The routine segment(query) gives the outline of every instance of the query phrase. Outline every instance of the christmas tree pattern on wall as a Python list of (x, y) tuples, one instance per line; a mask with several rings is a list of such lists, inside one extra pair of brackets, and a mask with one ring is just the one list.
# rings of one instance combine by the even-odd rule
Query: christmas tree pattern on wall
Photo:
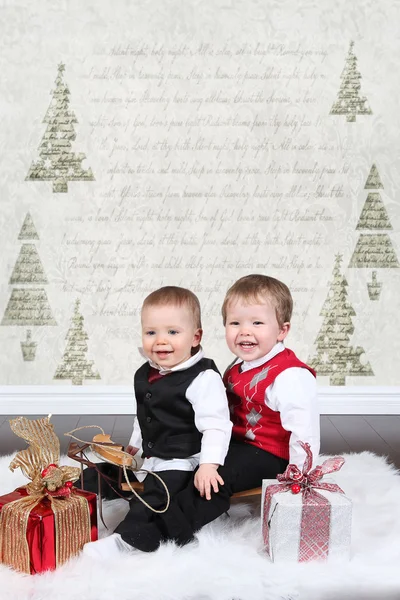
[[(383, 231), (392, 230), (392, 226), (387, 212), (378, 190), (373, 192), (369, 192), (360, 216), (356, 229), (373, 233), (361, 233), (358, 240), (349, 264), (349, 268), (369, 268), (373, 269), (382, 268), (397, 268), (400, 266), (390, 238), (387, 233), (377, 233)], [(372, 189), (377, 190), (383, 188), (377, 167), (373, 164), (366, 182), (364, 189)], [(377, 278), (377, 273), (374, 269), (372, 272), (372, 279), (367, 285), (370, 299), (375, 301), (379, 299), (382, 285)]]
[(353, 51), (354, 43), (351, 41), (345, 66), (341, 75), (342, 82), (340, 88), (337, 99), (332, 106), (330, 113), (332, 115), (345, 115), (348, 122), (356, 122), (356, 115), (368, 115), (372, 114), (366, 98), (359, 96), (361, 75), (357, 68), (357, 59)]
[(53, 379), (71, 380), (73, 385), (83, 385), (83, 380), (96, 379), (101, 379), (100, 375), (94, 367), (94, 360), (86, 360), (86, 354), (88, 350), (87, 339), (88, 341), (88, 335), (84, 329), (84, 318), (80, 312), (80, 301), (78, 298), (75, 303), (74, 312), (71, 321), (71, 325), (66, 336), (67, 344), (64, 352), (62, 361), (58, 367)]
[(40, 159), (32, 162), (26, 180), (53, 181), (53, 192), (68, 192), (68, 181), (93, 181), (94, 177), (91, 169), (84, 170), (81, 163), (86, 157), (84, 153), (75, 153), (71, 151), (71, 142), (75, 140), (76, 136), (74, 125), (77, 121), (75, 114), (69, 107), (69, 90), (63, 79), (65, 64), (59, 64), (58, 69), (58, 74), (55, 81), (56, 87), (50, 104), (43, 121), (47, 127), (39, 147)]
[[(18, 237), (21, 241), (30, 240), (22, 245), (9, 281), (10, 284), (25, 285), (30, 287), (14, 287), (1, 323), (2, 326), (40, 326), (57, 325), (52, 313), (44, 288), (35, 286), (48, 283), (40, 258), (35, 245), (31, 240), (38, 240), (39, 238), (32, 219), (30, 213), (27, 214)], [(33, 361), (35, 358), (37, 343), (32, 340), (32, 332), (28, 328), (26, 339), (21, 345), (24, 361)]]
[(366, 353), (363, 348), (350, 346), (350, 337), (354, 332), (354, 327), (352, 321), (355, 312), (347, 298), (347, 289), (348, 284), (345, 278), (341, 273), (340, 266), (343, 257), (337, 254), (333, 271), (333, 277), (327, 297), (320, 313), (324, 318), (321, 328), (315, 341), (317, 351), (315, 356), (309, 358), (308, 364), (314, 368), (319, 376), (330, 376), (330, 385), (345, 385), (345, 376), (370, 376), (374, 375), (369, 363), (362, 364), (360, 357)]

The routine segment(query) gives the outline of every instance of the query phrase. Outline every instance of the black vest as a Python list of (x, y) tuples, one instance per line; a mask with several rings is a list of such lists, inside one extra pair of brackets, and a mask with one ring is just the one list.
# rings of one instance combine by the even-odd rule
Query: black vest
[(143, 441), (143, 457), (158, 457), (163, 459), (180, 458), (186, 458), (200, 451), (202, 434), (197, 430), (194, 420), (195, 415), (191, 404), (186, 397), (186, 391), (195, 378), (203, 371), (211, 369), (218, 372), (216, 365), (211, 359), (203, 358), (187, 369), (173, 372), (163, 376), (151, 383), (148, 382), (150, 366), (147, 362), (139, 368), (135, 375), (134, 386), (137, 405), (137, 414)]

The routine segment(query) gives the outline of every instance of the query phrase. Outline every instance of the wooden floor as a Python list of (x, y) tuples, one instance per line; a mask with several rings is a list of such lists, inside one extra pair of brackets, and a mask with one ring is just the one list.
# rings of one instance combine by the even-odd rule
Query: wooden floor
[[(321, 453), (328, 454), (336, 454), (369, 450), (380, 455), (386, 455), (400, 470), (400, 416), (394, 415), (374, 415), (368, 416), (350, 415), (321, 416)], [(126, 445), (129, 440), (132, 430), (134, 417), (130, 415), (87, 415), (83, 416), (63, 415), (53, 415), (52, 420), (61, 445), (61, 452), (65, 453), (70, 439), (63, 434), (77, 427), (95, 424), (101, 426), (106, 432), (111, 434), (113, 441)], [(25, 442), (16, 436), (10, 429), (8, 420), (14, 416), (0, 416), (0, 455), (10, 454), (27, 446)], [(95, 430), (88, 429), (78, 432), (77, 436), (88, 440), (95, 434)], [(43, 415), (28, 417), (33, 419)]]

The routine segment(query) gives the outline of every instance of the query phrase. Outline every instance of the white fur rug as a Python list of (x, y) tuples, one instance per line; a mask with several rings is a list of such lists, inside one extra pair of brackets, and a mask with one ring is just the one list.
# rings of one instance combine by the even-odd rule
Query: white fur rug
[[(259, 518), (250, 516), (250, 510), (246, 505), (234, 506), (230, 512), (232, 518), (222, 517), (202, 530), (197, 537), (197, 541), (183, 548), (178, 548), (173, 544), (164, 545), (152, 555), (137, 552), (106, 563), (87, 558), (77, 557), (56, 571), (34, 576), (21, 575), (0, 564), (0, 600), (252, 600), (400, 600), (400, 473), (386, 463), (384, 459), (367, 452), (345, 455), (346, 463), (334, 478), (353, 502), (352, 558), (349, 563), (338, 565), (327, 563), (294, 564), (286, 566), (272, 564), (263, 552), (261, 539)], [(11, 473), (7, 467), (12, 457), (0, 457), (0, 494), (4, 494), (26, 482), (20, 473)], [(115, 526), (125, 513), (127, 504), (122, 500), (105, 503), (104, 512), (108, 526)], [(100, 536), (108, 534), (101, 528)], [(73, 463), (63, 459), (62, 464)]]

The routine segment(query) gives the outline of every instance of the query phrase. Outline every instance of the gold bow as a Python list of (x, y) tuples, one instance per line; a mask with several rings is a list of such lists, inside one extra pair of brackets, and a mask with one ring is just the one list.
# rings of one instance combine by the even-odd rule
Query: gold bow
[[(91, 530), (89, 506), (86, 498), (75, 493), (72, 484), (79, 478), (80, 469), (76, 467), (59, 466), (60, 445), (49, 417), (29, 421), (25, 416), (10, 420), (10, 426), (14, 433), (29, 444), (28, 448), (18, 452), (9, 465), (11, 471), (19, 468), (30, 481), (25, 487), (28, 496), (4, 505), (0, 513), (0, 561), (18, 570), (30, 573), (30, 553), (26, 537), (29, 516), (33, 508), (45, 498), (49, 498), (54, 515), (56, 538), (56, 566), (60, 565), (79, 552), (83, 545), (91, 540)], [(71, 535), (71, 524), (73, 520), (73, 535)]]

